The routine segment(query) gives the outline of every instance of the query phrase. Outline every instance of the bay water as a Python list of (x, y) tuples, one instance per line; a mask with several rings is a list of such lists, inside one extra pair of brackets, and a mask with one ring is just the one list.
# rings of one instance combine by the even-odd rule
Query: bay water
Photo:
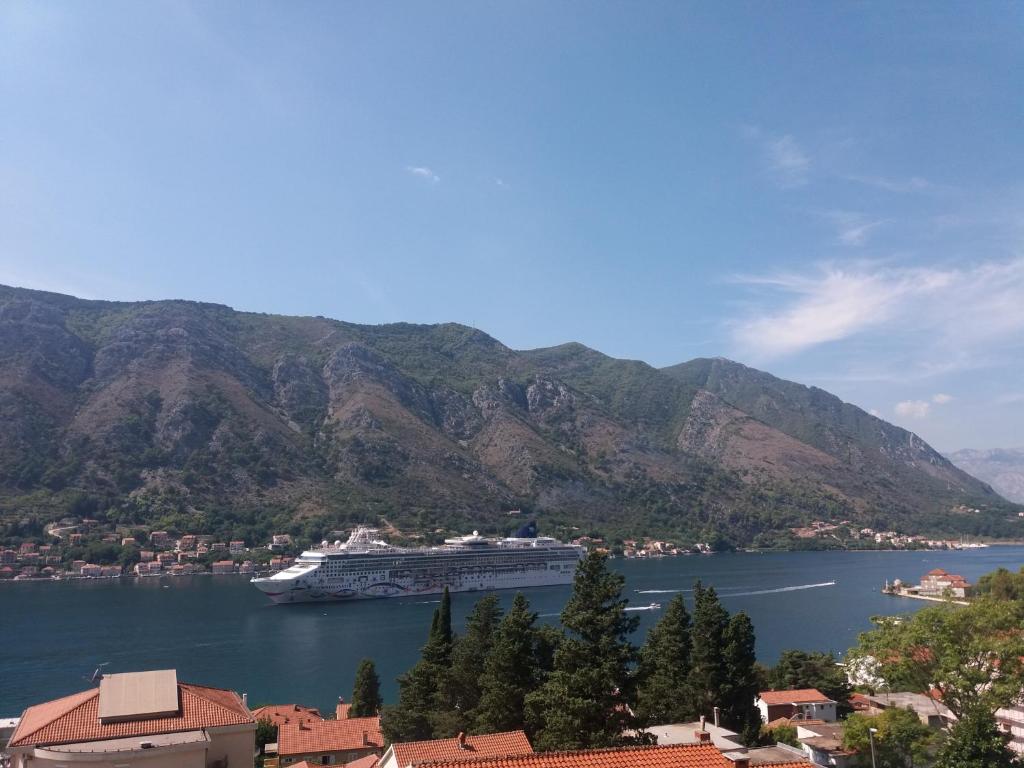
[[(0, 583), (0, 716), (17, 716), (29, 705), (88, 688), (94, 671), (115, 672), (175, 668), (181, 681), (224, 687), (247, 693), (250, 704), (301, 703), (332, 712), (338, 696), (350, 698), (355, 668), (364, 656), (376, 661), (386, 702), (395, 701), (395, 677), (416, 662), (440, 596), (274, 606), (242, 576), (202, 576)], [(663, 612), (651, 603), (664, 605), (678, 592), (689, 600), (695, 579), (715, 587), (729, 612), (746, 611), (754, 622), (759, 660), (772, 665), (784, 648), (846, 652), (875, 615), (913, 612), (930, 603), (884, 595), (879, 591), (885, 579), (916, 583), (925, 572), (938, 566), (972, 581), (1000, 566), (1015, 570), (1024, 565), (1024, 546), (997, 546), (962, 551), (737, 553), (612, 561), (612, 567), (626, 577), (626, 596), (642, 623), (633, 641), (638, 643)], [(525, 594), (542, 622), (555, 623), (571, 591), (570, 585), (527, 590)], [(453, 594), (453, 617), (457, 632), (480, 593)], [(497, 592), (507, 608), (515, 592)]]

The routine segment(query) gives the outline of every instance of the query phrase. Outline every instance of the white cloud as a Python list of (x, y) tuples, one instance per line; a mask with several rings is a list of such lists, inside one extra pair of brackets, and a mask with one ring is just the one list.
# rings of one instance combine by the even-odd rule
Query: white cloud
[(777, 138), (767, 140), (764, 146), (767, 160), (780, 186), (787, 187), (794, 187), (803, 185), (807, 183), (811, 163), (810, 159), (792, 136), (788, 134)]
[(866, 244), (871, 233), (885, 222), (881, 220), (869, 220), (860, 213), (848, 211), (833, 211), (826, 214), (837, 226), (837, 238), (840, 243), (847, 246), (858, 247)]
[(1009, 344), (1019, 344), (1024, 336), (1024, 257), (1006, 262), (986, 262), (962, 268), (913, 267), (903, 268), (867, 263), (844, 267), (823, 265), (810, 275), (782, 275), (740, 278), (740, 282), (772, 292), (769, 305), (756, 308), (732, 325), (732, 337), (740, 352), (754, 360), (766, 360), (794, 354), (816, 346), (881, 331), (885, 345), (901, 347), (931, 374), (963, 369), (990, 353), (1006, 358)]
[(851, 175), (844, 177), (852, 182), (895, 193), (905, 193), (935, 191), (942, 188), (921, 177), (911, 177), (903, 179), (897, 179), (874, 176)]
[(876, 409), (873, 408), (869, 410), (869, 414), (876, 417), (880, 417), (881, 413)]
[(920, 419), (927, 417), (930, 409), (930, 403), (920, 400), (908, 400), (897, 403), (894, 407), (894, 412), (899, 416)]
[(954, 399), (951, 395), (943, 393), (938, 393), (933, 395), (931, 399), (932, 403), (941, 405), (946, 404), (950, 402)]
[(755, 126), (745, 126), (741, 128), (741, 133), (746, 139), (759, 145), (766, 165), (779, 187), (786, 188), (798, 187), (807, 183), (811, 165), (811, 159), (792, 135), (771, 135)]
[(412, 175), (428, 180), (432, 183), (437, 183), (441, 181), (440, 176), (435, 173), (431, 168), (424, 166), (407, 166), (406, 171)]

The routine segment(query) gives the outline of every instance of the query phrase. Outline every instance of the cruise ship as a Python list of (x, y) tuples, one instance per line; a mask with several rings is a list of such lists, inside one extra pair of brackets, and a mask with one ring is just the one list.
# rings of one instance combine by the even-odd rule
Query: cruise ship
[(288, 603), (394, 597), (441, 593), (446, 587), (452, 592), (516, 589), (571, 583), (578, 563), (585, 553), (583, 547), (563, 543), (549, 537), (537, 536), (536, 525), (530, 522), (510, 538), (486, 538), (477, 533), (448, 539), (440, 546), (409, 548), (393, 546), (376, 538), (378, 530), (364, 526), (356, 527), (346, 542), (323, 543), (320, 547), (303, 552), (290, 567), (271, 576), (252, 579), (252, 583), (276, 603)]

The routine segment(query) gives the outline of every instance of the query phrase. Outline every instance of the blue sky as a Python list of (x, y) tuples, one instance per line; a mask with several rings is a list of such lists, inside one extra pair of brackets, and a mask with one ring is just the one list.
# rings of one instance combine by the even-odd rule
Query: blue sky
[(457, 321), (479, 327), (516, 349), (576, 340), (615, 356), (666, 365), (698, 356), (723, 355), (825, 389), (914, 431), (941, 449), (1024, 444), (1024, 5), (1005, 3), (612, 3), (174, 2), (13, 2), (0, 3), (0, 282), (103, 299), (190, 298), (258, 311), (329, 316), (364, 323)]

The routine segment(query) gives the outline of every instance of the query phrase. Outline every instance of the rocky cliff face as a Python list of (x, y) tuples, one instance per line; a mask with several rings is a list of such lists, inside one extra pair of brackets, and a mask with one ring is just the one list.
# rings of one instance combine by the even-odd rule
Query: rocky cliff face
[(1024, 504), (1024, 448), (1016, 449), (998, 449), (980, 450), (966, 449), (950, 454), (949, 458), (955, 465), (988, 483), (1005, 498), (1014, 502)]
[(960, 503), (984, 507), (987, 521), (1005, 521), (1013, 513), (991, 488), (954, 466), (913, 435), (824, 393), (724, 360), (696, 360), (660, 371), (634, 361), (618, 361), (576, 344), (517, 353), (478, 331), (460, 326), (360, 326), (319, 318), (298, 318), (239, 313), (218, 305), (168, 301), (118, 305), (0, 286), (0, 518), (54, 514), (75, 506), (121, 519), (191, 527), (241, 526), (259, 533), (272, 526), (313, 531), (380, 516), (406, 528), (504, 526), (503, 510), (523, 505), (553, 526), (696, 538), (718, 533), (745, 544), (762, 532), (822, 517), (934, 529)]

